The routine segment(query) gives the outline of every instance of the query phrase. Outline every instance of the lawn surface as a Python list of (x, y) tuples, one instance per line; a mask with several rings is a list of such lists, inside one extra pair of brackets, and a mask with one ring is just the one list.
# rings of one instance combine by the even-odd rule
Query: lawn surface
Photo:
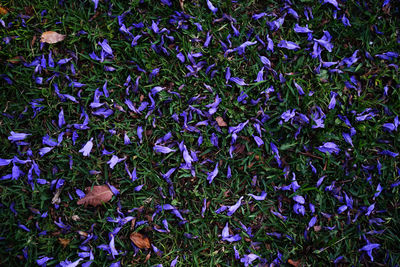
[[(325, 0), (278, 1), (172, 1), (167, 0), (33, 1), (2, 1), (0, 28), (0, 265), (5, 266), (135, 266), (279, 266), (396, 266), (400, 261), (400, 174), (399, 153), (400, 77), (398, 72), (400, 40), (400, 1), (345, 1)], [(41, 42), (42, 33), (52, 31), (66, 36), (54, 43)]]

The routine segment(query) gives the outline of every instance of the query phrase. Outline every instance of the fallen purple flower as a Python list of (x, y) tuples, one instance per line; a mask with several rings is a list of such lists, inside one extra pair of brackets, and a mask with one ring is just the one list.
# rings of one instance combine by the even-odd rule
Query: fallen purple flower
[(243, 198), (243, 197), (244, 196), (240, 197), (238, 201), (232, 206), (231, 205), (228, 209), (227, 215), (229, 216), (232, 216), (241, 205), (241, 202)]
[(380, 244), (374, 243), (370, 243), (364, 246), (360, 249), (359, 250), (359, 251), (363, 251), (367, 252), (368, 256), (370, 257), (371, 261), (374, 261), (372, 254), (373, 249), (379, 248), (380, 246)]
[(265, 200), (265, 199), (267, 195), (268, 194), (264, 191), (262, 191), (260, 195), (261, 196), (259, 196), (252, 194), (247, 194), (256, 200), (258, 201), (262, 201)]
[(113, 155), (111, 159), (106, 163), (109, 164), (111, 169), (113, 169), (116, 164), (126, 159), (126, 157), (122, 158), (120, 158), (117, 156)]
[(279, 42), (277, 46), (280, 48), (285, 48), (289, 50), (293, 50), (300, 49), (300, 46), (295, 43), (291, 41), (282, 40)]
[(209, 183), (210, 185), (216, 176), (217, 176), (218, 172), (218, 163), (217, 163), (213, 171), (209, 173), (208, 174), (207, 181), (208, 179)]
[(295, 32), (300, 33), (312, 33), (313, 31), (309, 29), (308, 30), (308, 25), (305, 26), (307, 27), (303, 27), (299, 26), (296, 22), (294, 29)]
[(222, 239), (223, 241), (227, 241), (231, 243), (234, 242), (242, 240), (239, 234), (234, 235), (230, 235), (229, 232), (229, 228), (228, 221), (222, 231)]
[(321, 146), (317, 147), (318, 150), (324, 153), (333, 153), (338, 154), (340, 151), (339, 147), (334, 143), (332, 142), (326, 142)]
[(219, 9), (214, 6), (213, 5), (210, 0), (206, 0), (208, 8), (215, 14), (218, 10)]
[(240, 261), (241, 262), (243, 263), (245, 267), (246, 267), (252, 264), (253, 261), (259, 258), (261, 258), (255, 254), (251, 253), (249, 254), (245, 254), (244, 257), (241, 258)]
[(8, 139), (9, 140), (12, 142), (20, 141), (25, 139), (30, 135), (32, 134), (20, 133), (18, 133), (11, 131), (9, 136)]
[(54, 147), (44, 147), (39, 149), (39, 155), (42, 157), (43, 156), (52, 150)]
[(327, 4), (328, 3), (334, 6), (335, 7), (337, 8), (335, 9), (339, 9), (338, 4), (339, 3), (335, 0), (323, 0), (323, 4)]
[(89, 156), (93, 146), (93, 141), (92, 143), (93, 138), (92, 138), (78, 151), (80, 152), (84, 155), (82, 156)]
[(171, 149), (168, 147), (157, 145), (156, 144), (153, 148), (153, 150), (157, 153), (161, 153), (166, 154), (177, 151), (172, 149)]
[(104, 52), (112, 56), (113, 56), (113, 52), (109, 44), (108, 43), (107, 39), (104, 39), (102, 42), (98, 42), (98, 43), (102, 48)]

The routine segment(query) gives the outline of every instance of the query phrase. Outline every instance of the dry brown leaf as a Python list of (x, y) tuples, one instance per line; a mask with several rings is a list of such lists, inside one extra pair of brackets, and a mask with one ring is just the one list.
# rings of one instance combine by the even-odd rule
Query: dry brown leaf
[(317, 225), (313, 227), (313, 228), (315, 232), (319, 232), (322, 228), (321, 226)]
[(8, 59), (7, 58), (7, 62), (14, 64), (18, 64), (22, 62), (26, 62), (25, 61), (24, 57), (20, 56), (15, 56), (15, 57)]
[(288, 261), (289, 264), (295, 267), (298, 267), (300, 264), (300, 260), (296, 261), (294, 261), (290, 259)]
[(68, 239), (58, 238), (59, 243), (64, 247), (62, 248), (66, 248), (69, 244), (69, 243), (72, 241)]
[(8, 11), (6, 8), (2, 7), (0, 7), (0, 15), (5, 15), (9, 12)]
[(149, 238), (137, 232), (132, 232), (130, 236), (131, 241), (139, 248), (142, 249), (149, 249), (150, 247), (150, 242)]
[(216, 120), (218, 124), (218, 126), (222, 127), (226, 127), (227, 125), (225, 121), (224, 121), (222, 117), (218, 116), (217, 118), (216, 116)]
[(151, 256), (151, 252), (149, 252), (146, 256), (144, 263), (145, 263), (149, 260)]
[(87, 237), (88, 235), (89, 234), (83, 231), (78, 231), (78, 234), (84, 237)]
[(41, 36), (41, 42), (50, 43), (48, 44), (53, 44), (61, 41), (64, 40), (65, 37), (66, 36), (53, 31), (45, 31), (47, 32), (43, 32)]
[(77, 202), (78, 205), (85, 205), (85, 208), (87, 205), (91, 205), (95, 207), (104, 203), (108, 202), (112, 198), (113, 194), (109, 187), (106, 185), (102, 185), (100, 186), (93, 186), (92, 190), (90, 187), (86, 188), (86, 192), (87, 192), (86, 196), (81, 199), (80, 198)]
[(34, 35), (31, 41), (31, 46), (33, 46), (37, 39), (37, 37), (38, 36)]

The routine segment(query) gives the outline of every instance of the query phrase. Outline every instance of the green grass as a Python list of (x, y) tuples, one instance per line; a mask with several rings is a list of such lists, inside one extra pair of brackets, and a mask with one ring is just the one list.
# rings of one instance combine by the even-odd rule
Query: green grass
[[(302, 266), (334, 265), (335, 258), (343, 256), (341, 264), (359, 266), (394, 266), (400, 261), (399, 189), (390, 185), (399, 181), (399, 159), (378, 154), (381, 150), (400, 151), (400, 134), (383, 130), (382, 125), (393, 121), (400, 113), (399, 72), (390, 63), (399, 64), (398, 57), (390, 62), (378, 58), (367, 60), (365, 50), (373, 56), (390, 51), (399, 52), (399, 4), (393, 1), (387, 14), (378, 1), (343, 1), (337, 14), (338, 18), (345, 13), (352, 26), (345, 28), (340, 19), (333, 19), (333, 6), (304, 0), (291, 7), (300, 15), (298, 22), (288, 13), (281, 28), (273, 33), (266, 24), (273, 16), (253, 20), (251, 15), (264, 12), (282, 15), (284, 4), (273, 1), (212, 1), (219, 10), (215, 15), (207, 8), (206, 1), (184, 1), (184, 12), (190, 16), (183, 21), (188, 28), (179, 28), (168, 21), (181, 10), (177, 0), (171, 8), (156, 1), (101, 1), (96, 11), (91, 1), (66, 1), (62, 6), (56, 1), (3, 1), (9, 13), (1, 16), (7, 27), (0, 26), (0, 37), (11, 37), (10, 43), (0, 42), (0, 73), (8, 76), (13, 83), (0, 79), (0, 158), (27, 158), (27, 149), (34, 151), (30, 158), (40, 166), (41, 177), (49, 182), (31, 188), (26, 177), (31, 164), (17, 164), (25, 174), (17, 179), (0, 180), (0, 262), (2, 266), (35, 265), (39, 256), (54, 257), (46, 263), (52, 267), (65, 260), (76, 261), (83, 240), (78, 231), (89, 233), (91, 226), (96, 239), (87, 243), (95, 256), (93, 266), (107, 266), (118, 261), (124, 266), (163, 264), (167, 266), (179, 255), (177, 266), (230, 266), (243, 265), (234, 257), (234, 244), (242, 257), (252, 252), (264, 259), (252, 263), (272, 262), (280, 252), (282, 265), (287, 265), (289, 260), (300, 261)], [(332, 35), (333, 51), (322, 51), (323, 61), (340, 61), (358, 51), (359, 60), (351, 66), (338, 67), (343, 73), (330, 73), (322, 66), (319, 75), (314, 72), (320, 61), (311, 57), (312, 41), (307, 41), (307, 35), (293, 31), (295, 23), (311, 28), (315, 39), (320, 39), (326, 30)], [(182, 115), (178, 124), (171, 116), (189, 110), (188, 100), (198, 95), (204, 98), (190, 105), (206, 113), (205, 105), (213, 103), (217, 94), (223, 99), (216, 113), (211, 116), (207, 126), (198, 126), (199, 133), (184, 131)], [(78, 206), (75, 190), (107, 183), (117, 186), (121, 194), (102, 206), (94, 208)], [(178, 168), (171, 177), (176, 196), (172, 199), (168, 191), (168, 185), (161, 175), (185, 162), (177, 146), (182, 140), (189, 150), (197, 151), (198, 162), (193, 163), (195, 176), (188, 170)], [(114, 258), (97, 246), (110, 243), (109, 235), (118, 225), (106, 220), (120, 216), (118, 212), (148, 223), (133, 229), (129, 221), (115, 236), (115, 245), (120, 254)], [(226, 40), (229, 33), (233, 49), (246, 41), (255, 41), (257, 34), (265, 43), (267, 33), (274, 42), (274, 53), (259, 44), (248, 46), (242, 56), (233, 51), (226, 58), (219, 41), (229, 44)], [(99, 100), (115, 112), (108, 118), (93, 115), (91, 106), (96, 88), (102, 89), (106, 80), (110, 96)], [(154, 96), (155, 111), (147, 117), (148, 108), (138, 115), (131, 111), (124, 102), (127, 97), (138, 107), (143, 100), (150, 102), (149, 93), (155, 85), (167, 88)], [(189, 58), (182, 64), (177, 57), (176, 46), (184, 54), (201, 52), (203, 56), (194, 60), (207, 62), (196, 76), (186, 77)], [(151, 250), (135, 252), (129, 237), (132, 231), (139, 231), (149, 237), (152, 244), (164, 252), (159, 256)], [(213, 122), (220, 115), (231, 128), (249, 119), (248, 125), (238, 134), (234, 156), (228, 154), (232, 136), (226, 127), (217, 128)], [(123, 24), (144, 22), (145, 28), (130, 30), (133, 35), (143, 34), (135, 47), (119, 29), (118, 17), (125, 12)], [(304, 114), (311, 120), (294, 139), (300, 123), (280, 122), (282, 113), (290, 109)], [(107, 163), (111, 156), (101, 155), (104, 148), (123, 158), (131, 171), (136, 167), (138, 180), (131, 182), (122, 161), (112, 170)], [(277, 74), (285, 75), (286, 82), (282, 83), (265, 69), (264, 82), (254, 82), (261, 67), (260, 55), (267, 56)], [(173, 134), (170, 143), (177, 152), (164, 155), (153, 152), (154, 143), (169, 131)], [(24, 65), (47, 55), (51, 49), (56, 66), (35, 74), (35, 68)], [(38, 153), (46, 134), (56, 139), (61, 132), (66, 132), (60, 145), (41, 158)], [(39, 48), (41, 32), (52, 30), (67, 35), (64, 41)], [(97, 43), (108, 40), (115, 56), (102, 62), (91, 59), (89, 54), (94, 51), (99, 57), (102, 47)], [(180, 210), (187, 223), (179, 224), (180, 220), (167, 210), (150, 219), (160, 204), (172, 204)], [(326, 115), (324, 128), (313, 129), (312, 111), (318, 105)], [(214, 213), (221, 205), (232, 205), (244, 195), (241, 207), (231, 216)], [(74, 146), (72, 140), (73, 124), (81, 124), (84, 119), (81, 115), (83, 108), (90, 118), (87, 130), (76, 130), (79, 136)], [(254, 125), (263, 113), (270, 118), (261, 123), (264, 145), (258, 147), (251, 136), (258, 134)], [(9, 141), (10, 131), (29, 133), (28, 145), (18, 146)], [(342, 151), (338, 155), (322, 153), (315, 148), (328, 141), (337, 143)], [(352, 137), (354, 148), (344, 141), (342, 134), (351, 130), (337, 115), (347, 116), (357, 133)], [(293, 212), (294, 194), (306, 197), (306, 214), (302, 216)], [(58, 210), (51, 202), (55, 191), (49, 184), (64, 178)], [(232, 234), (241, 234), (242, 240), (231, 243), (221, 240), (221, 233), (227, 221)], [(124, 83), (129, 74), (134, 85), (137, 77), (141, 77), (138, 92), (126, 96)], [(337, 209), (343, 205), (344, 191), (354, 199), (348, 222), (347, 211), (338, 215)], [(367, 244), (364, 236), (372, 243), (380, 243), (380, 248), (373, 250), (374, 261), (358, 250)], [(225, 71), (228, 66), (233, 76), (243, 78), (248, 85), (225, 84)], [(367, 108), (375, 109), (377, 115), (370, 120), (356, 122), (356, 116)], [(224, 13), (231, 15), (241, 35), (235, 37), (229, 21), (213, 21)], [(302, 47), (296, 51), (278, 48), (279, 40), (291, 40)], [(60, 101), (53, 88), (57, 83), (61, 93), (75, 96), (80, 102)], [(293, 172), (300, 187), (296, 192), (275, 189), (291, 183)], [(91, 137), (94, 144), (90, 158), (78, 152)], [(361, 94), (345, 85), (353, 75), (360, 82)], [(278, 146), (283, 166), (277, 165), (270, 145), (271, 141)], [(150, 45), (160, 45), (162, 35), (169, 55), (155, 52)], [(311, 218), (316, 215), (318, 228), (310, 229), (307, 240), (303, 235)], [(152, 21), (159, 22), (159, 29), (167, 28), (171, 33), (159, 35), (151, 30)], [(170, 233), (159, 233), (152, 226), (162, 226), (162, 219), (168, 220)], [(206, 178), (219, 161), (219, 173), (210, 185)], [(31, 102), (35, 99), (43, 99), (40, 103), (43, 108), (35, 117)], [(338, 93), (336, 108), (328, 109), (331, 91)], [(312, 6), (314, 18), (308, 21), (302, 12), (306, 6)], [(246, 194), (260, 195), (261, 191), (269, 193), (264, 201), (255, 201)], [(81, 88), (70, 88), (66, 77), (87, 85)], [(57, 123), (62, 108), (67, 122), (60, 130)], [(190, 126), (207, 119), (193, 112)], [(53, 223), (60, 219), (71, 227), (65, 232)], [(204, 69), (215, 63), (216, 76), (212, 79)], [(275, 89), (268, 101), (260, 93), (271, 86)], [(208, 31), (214, 36), (208, 48), (202, 47)], [(248, 95), (247, 104), (238, 103), (237, 98), (242, 91)], [(0, 176), (11, 173), (12, 164), (0, 168)], [(302, 86), (306, 94), (300, 97), (292, 81)], [(209, 139), (213, 133), (218, 136), (219, 146), (214, 147)], [(149, 82), (149, 72), (160, 67), (160, 73)], [(366, 208), (375, 202), (375, 210), (370, 216), (365, 216)], [(373, 199), (378, 183), (384, 188), (379, 197)], [(279, 211), (288, 218), (284, 222), (270, 211)], [(143, 143), (137, 136), (137, 126), (143, 126)], [(58, 59), (73, 58), (68, 64), (57, 66)], [(382, 225), (368, 223), (371, 218), (382, 218)], [(203, 219), (201, 213), (204, 197), (208, 207)], [(318, 189), (315, 182), (324, 174), (326, 179)], [(324, 190), (335, 181), (335, 193)], [(132, 144), (124, 145), (124, 133), (130, 137)], [(43, 77), (43, 84), (35, 84), (35, 76)], [(226, 178), (228, 164), (232, 169), (232, 178)], [(284, 176), (283, 165), (290, 168), (290, 175)], [(195, 22), (201, 23), (203, 31), (197, 32)], [(381, 174), (376, 170), (377, 160), (382, 164)], [(315, 213), (311, 214), (308, 203), (315, 205)], [(104, 66), (115, 67), (113, 72), (104, 71)], [(252, 228), (250, 236), (240, 225)], [(316, 167), (317, 174), (312, 173), (309, 161)], [(250, 100), (260, 98), (259, 104), (251, 105)], [(267, 234), (273, 232), (281, 234), (281, 239)], [(199, 135), (204, 137), (203, 145), (198, 146)], [(133, 189), (142, 183), (144, 188), (138, 192)], [(32, 231), (27, 232), (19, 227), (21, 223)], [(70, 240), (64, 248), (60, 238)], [(385, 85), (389, 87), (388, 96), (383, 95)], [(89, 174), (90, 169), (102, 172), (96, 175)], [(49, 215), (43, 219), (35, 210)], [(379, 234), (367, 234), (372, 230), (383, 231)], [(9, 208), (15, 202), (16, 215)], [(189, 239), (183, 234), (190, 234), (199, 238)], [(211, 86), (214, 93), (209, 92), (204, 84)], [(24, 247), (28, 253), (27, 260), (23, 256)], [(77, 73), (71, 73), (71, 61)], [(139, 72), (136, 64), (148, 72)], [(374, 24), (383, 34), (376, 34)], [(164, 199), (159, 192), (159, 186), (163, 189)], [(323, 228), (336, 226), (332, 231)], [(37, 235), (45, 229), (46, 235)], [(70, 156), (74, 162), (70, 169)], [(352, 222), (359, 211), (358, 220)], [(42, 10), (48, 13), (41, 18)], [(175, 37), (173, 42), (166, 35)], [(83, 29), (87, 34), (78, 34)]]

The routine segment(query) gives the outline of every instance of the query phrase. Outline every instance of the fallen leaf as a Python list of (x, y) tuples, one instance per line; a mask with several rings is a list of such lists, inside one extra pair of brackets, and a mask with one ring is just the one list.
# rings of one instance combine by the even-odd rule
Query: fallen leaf
[(225, 121), (224, 121), (222, 117), (218, 116), (217, 118), (216, 116), (216, 120), (218, 124), (218, 126), (222, 127), (226, 127), (227, 125)]
[(8, 11), (6, 8), (2, 7), (0, 7), (0, 15), (5, 15), (9, 12)]
[(89, 234), (83, 231), (78, 231), (78, 234), (84, 237), (87, 237), (88, 235)]
[(27, 6), (23, 9), (25, 9), (25, 14), (31, 16), (35, 13), (34, 12), (33, 6)]
[(149, 260), (151, 256), (151, 252), (149, 252), (146, 256), (144, 263), (145, 263)]
[(313, 227), (315, 232), (319, 232), (320, 231), (322, 227), (317, 225), (318, 226), (315, 226)]
[(149, 238), (137, 232), (132, 232), (130, 236), (131, 241), (139, 248), (142, 249), (149, 249), (150, 247), (150, 242)]
[(90, 187), (86, 188), (86, 192), (87, 192), (86, 196), (81, 199), (80, 198), (77, 202), (78, 206), (83, 204), (86, 208), (87, 205), (91, 205), (95, 207), (104, 203), (108, 202), (112, 198), (113, 194), (109, 187), (106, 185), (102, 185), (100, 186), (93, 186), (92, 190)]
[(68, 239), (58, 238), (59, 243), (64, 247), (62, 248), (66, 248), (69, 244), (71, 240)]
[(300, 260), (296, 261), (294, 261), (290, 259), (288, 261), (289, 264), (295, 267), (298, 267), (300, 264)]
[(65, 37), (66, 36), (53, 31), (45, 31), (47, 32), (43, 32), (41, 36), (41, 42), (50, 43), (48, 44), (53, 44), (61, 41), (64, 40)]
[(52, 232), (51, 235), (54, 236), (58, 236), (62, 233), (59, 231), (55, 231), (57, 232)]
[(25, 62), (25, 61), (24, 57), (20, 56), (15, 56), (15, 57), (8, 59), (7, 58), (7, 62), (14, 64), (19, 64), (17, 63)]
[(136, 222), (136, 218), (134, 218), (131, 222), (131, 229), (132, 231), (135, 227)]
[(58, 204), (58, 206), (61, 202), (61, 200), (59, 196), (60, 196), (61, 192), (61, 188), (58, 188), (55, 193), (52, 199), (52, 204), (55, 205), (53, 204)]

